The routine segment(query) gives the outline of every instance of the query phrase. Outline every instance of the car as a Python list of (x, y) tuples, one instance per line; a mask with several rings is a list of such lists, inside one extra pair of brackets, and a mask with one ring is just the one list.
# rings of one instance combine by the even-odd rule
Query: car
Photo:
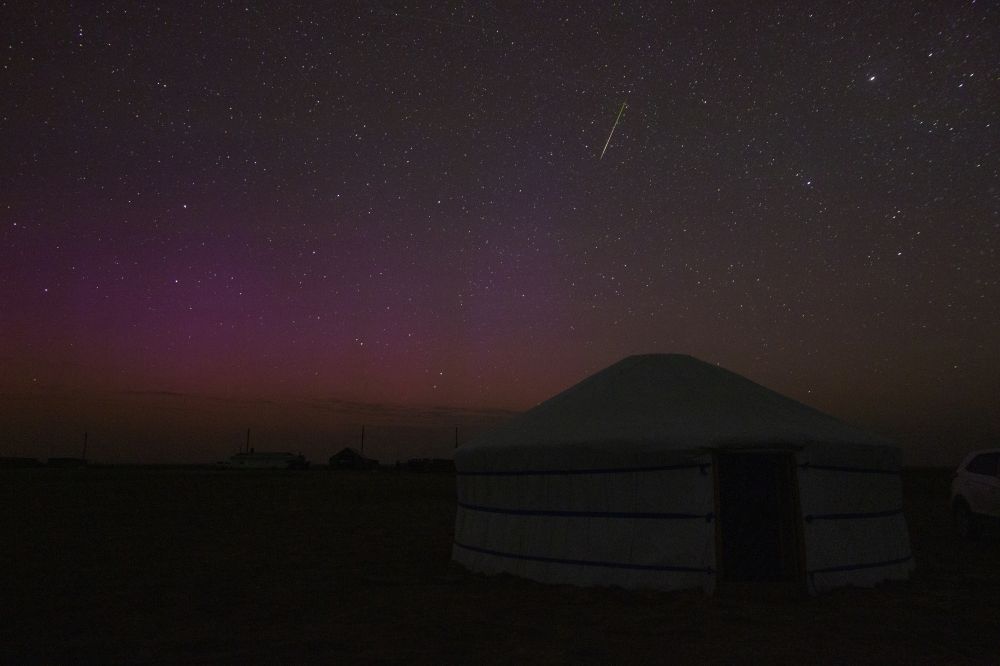
[(975, 538), (987, 522), (1000, 520), (1000, 448), (970, 452), (959, 466), (952, 481), (951, 504), (955, 527), (959, 535), (966, 538)]

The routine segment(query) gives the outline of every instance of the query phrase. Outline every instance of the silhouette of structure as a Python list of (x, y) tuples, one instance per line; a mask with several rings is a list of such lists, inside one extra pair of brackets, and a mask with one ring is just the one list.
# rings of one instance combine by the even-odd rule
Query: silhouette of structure
[(20, 468), (39, 467), (43, 464), (38, 459), (29, 457), (11, 456), (0, 456), (0, 468)]
[(329, 458), (329, 466), (336, 469), (368, 470), (377, 468), (380, 464), (377, 460), (366, 457), (361, 453), (352, 447), (346, 447)]

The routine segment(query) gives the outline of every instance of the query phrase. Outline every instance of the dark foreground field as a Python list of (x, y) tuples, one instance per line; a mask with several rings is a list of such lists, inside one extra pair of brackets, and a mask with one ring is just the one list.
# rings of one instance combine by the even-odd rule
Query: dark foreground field
[(549, 663), (693, 662), (950, 663), (1000, 661), (1000, 538), (993, 532), (977, 543), (958, 542), (949, 531), (947, 470), (918, 470), (905, 473), (906, 507), (918, 569), (912, 581), (867, 590), (846, 589), (804, 601), (733, 593), (708, 598), (700, 592), (661, 593), (545, 586), (508, 577), (488, 578), (465, 573), (449, 563), (455, 484), (451, 475), (378, 472), (235, 473), (177, 469), (93, 468), (77, 470), (28, 469), (0, 471), (0, 663), (408, 662)]

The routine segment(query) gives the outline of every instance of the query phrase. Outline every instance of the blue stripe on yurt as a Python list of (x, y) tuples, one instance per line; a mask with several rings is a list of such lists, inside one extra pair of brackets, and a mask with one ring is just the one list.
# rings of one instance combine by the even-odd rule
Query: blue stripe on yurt
[(818, 574), (851, 571), (864, 569), (890, 566), (903, 563), (913, 559), (912, 553), (902, 558), (871, 563), (864, 563), (831, 567), (808, 571), (809, 575)]
[(893, 475), (901, 475), (901, 470), (893, 470), (849, 467), (826, 465), (815, 465), (807, 462), (799, 465), (799, 469), (810, 470), (831, 471), (853, 473), (864, 473)]
[(596, 561), (567, 559), (528, 555), (502, 552), (464, 544), (454, 540), (454, 545), (463, 549), (499, 557), (514, 559), (581, 566), (588, 566), (637, 570), (687, 572), (713, 574), (714, 570), (710, 568), (660, 565), (650, 565)]
[(803, 518), (807, 523), (816, 520), (847, 520), (888, 517), (903, 514), (903, 509), (890, 510), (877, 512), (853, 513), (825, 514), (813, 514), (807, 515)]
[(685, 464), (658, 466), (622, 468), (608, 468), (561, 470), (509, 470), (487, 471), (457, 471), (456, 476), (525, 476), (548, 475), (576, 475), (599, 474), (610, 474), (677, 470), (701, 468), (703, 472), (705, 468), (711, 467), (711, 463), (701, 463), (699, 464)]
[(459, 502), (458, 506), (467, 510), (491, 513), (526, 516), (577, 517), (600, 518), (664, 519), (704, 519), (710, 522), (715, 514), (667, 513), (637, 512), (609, 512), (587, 511), (548, 510), (526, 509), (512, 509), (468, 504)]

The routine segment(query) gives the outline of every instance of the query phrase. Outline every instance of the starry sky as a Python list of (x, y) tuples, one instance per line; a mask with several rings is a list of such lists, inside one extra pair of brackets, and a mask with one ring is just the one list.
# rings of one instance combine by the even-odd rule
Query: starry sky
[(8, 416), (26, 401), (153, 392), (243, 400), (334, 400), (475, 410), (523, 410), (630, 353), (679, 352), (714, 362), (823, 410), (875, 429), (950, 465), (959, 450), (1000, 435), (1000, 7), (986, 2), (762, 2), (426, 3), (386, 2), (0, 3), (4, 45), (0, 58), (0, 387)]

